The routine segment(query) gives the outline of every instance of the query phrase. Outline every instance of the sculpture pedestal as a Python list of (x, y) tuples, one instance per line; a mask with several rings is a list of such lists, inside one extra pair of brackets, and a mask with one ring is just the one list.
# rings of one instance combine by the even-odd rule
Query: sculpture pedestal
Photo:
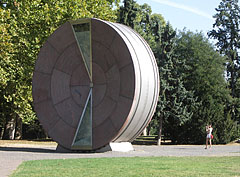
[[(95, 151), (91, 151), (91, 152), (95, 152), (100, 153), (110, 151), (125, 152), (134, 151), (134, 149), (131, 143), (129, 142), (123, 142), (115, 143), (117, 142), (112, 142), (110, 143), (104, 147)], [(83, 151), (76, 151), (67, 149), (62, 146), (58, 144), (56, 150), (57, 152), (64, 153), (82, 152), (85, 152)]]
[(131, 143), (129, 142), (118, 142), (120, 143), (114, 142), (110, 142), (108, 145), (96, 151), (96, 152), (100, 152), (113, 151), (124, 152), (133, 151), (134, 149)]

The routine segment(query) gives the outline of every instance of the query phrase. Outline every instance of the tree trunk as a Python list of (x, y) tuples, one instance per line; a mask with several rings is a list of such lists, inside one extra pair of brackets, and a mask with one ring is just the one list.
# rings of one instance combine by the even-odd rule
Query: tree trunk
[(22, 139), (22, 120), (17, 114), (16, 119), (16, 128), (15, 135), (15, 139), (19, 139), (17, 140)]
[(160, 116), (159, 125), (158, 139), (157, 145), (160, 146), (161, 144), (162, 130), (162, 123), (163, 119), (162, 121), (162, 116)]
[(147, 128), (144, 128), (143, 132), (143, 136), (147, 136)]
[(0, 129), (0, 139), (4, 138), (3, 137), (4, 128), (2, 126)]
[(14, 116), (12, 116), (6, 119), (6, 123), (4, 128), (3, 139), (8, 140), (13, 140), (15, 137), (15, 131), (16, 121)]

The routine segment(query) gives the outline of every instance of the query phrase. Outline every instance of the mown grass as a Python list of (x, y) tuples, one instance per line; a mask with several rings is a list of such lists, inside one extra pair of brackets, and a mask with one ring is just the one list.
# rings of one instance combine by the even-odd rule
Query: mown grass
[(22, 163), (18, 168), (10, 177), (17, 177), (28, 176), (35, 177), (39, 176), (58, 177), (65, 177), (69, 176), (73, 177), (77, 176), (92, 177), (109, 177), (107, 176), (116, 177), (127, 177), (142, 176), (140, 177), (149, 176), (240, 176), (240, 157), (123, 157), (119, 158), (92, 158), (70, 159), (47, 160), (27, 161)]

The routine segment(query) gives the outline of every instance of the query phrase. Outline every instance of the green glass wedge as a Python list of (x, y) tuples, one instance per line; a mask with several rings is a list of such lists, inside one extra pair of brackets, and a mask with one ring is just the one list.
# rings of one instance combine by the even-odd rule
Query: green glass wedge
[(79, 24), (73, 25), (73, 27), (77, 40), (78, 43), (81, 50), (81, 52), (83, 56), (84, 61), (90, 76), (91, 76), (91, 58), (90, 54), (91, 50), (90, 37), (90, 24), (88, 23), (82, 23), (84, 24)]
[(72, 144), (72, 149), (76, 148), (81, 149), (91, 149), (92, 145), (92, 109), (91, 111), (92, 105), (92, 91), (91, 89), (86, 103), (85, 106), (84, 110), (79, 123), (78, 128), (76, 132), (75, 137)]

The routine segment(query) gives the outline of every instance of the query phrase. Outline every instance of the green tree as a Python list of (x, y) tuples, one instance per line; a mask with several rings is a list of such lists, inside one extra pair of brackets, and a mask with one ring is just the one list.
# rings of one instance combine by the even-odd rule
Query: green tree
[[(210, 123), (213, 125), (214, 139), (214, 143), (226, 143), (233, 139), (237, 137), (237, 130), (236, 123), (228, 117), (228, 113), (226, 106), (231, 99), (230, 91), (227, 87), (227, 83), (224, 77), (224, 58), (217, 52), (215, 50), (211, 43), (204, 37), (202, 33), (195, 33), (183, 31), (179, 33), (176, 51), (181, 57), (186, 59), (186, 66), (183, 77), (184, 83), (187, 90), (191, 90), (194, 92), (194, 96), (200, 104), (198, 108), (193, 110), (193, 115), (190, 121), (185, 124), (185, 135), (182, 136), (189, 140), (187, 141), (190, 143), (198, 143), (200, 144), (204, 142), (206, 137), (205, 126)], [(226, 135), (225, 132), (229, 132)]]
[[(1, 11), (1, 33), (7, 34), (0, 37), (0, 39), (7, 42), (1, 43), (5, 48), (1, 48), (0, 63), (1, 81), (0, 85), (1, 111), (0, 118), (2, 126), (4, 127), (4, 138), (14, 138), (14, 135), (10, 137), (9, 134), (9, 122), (14, 126), (17, 122), (32, 123), (36, 117), (32, 109), (32, 103), (31, 88), (32, 76), (35, 60), (40, 49), (47, 37), (57, 28), (68, 20), (81, 18), (92, 17), (100, 18), (106, 20), (115, 21), (116, 18), (112, 3), (116, 3), (119, 1), (95, 0), (74, 0), (66, 1), (62, 0), (58, 1), (52, 0), (51, 1), (39, 0), (30, 1), (26, 0), (7, 0), (2, 2), (0, 7)], [(15, 130), (12, 130), (13, 134)], [(4, 51), (2, 55), (2, 50)]]
[(120, 7), (118, 14), (118, 19), (117, 21), (128, 26), (129, 26), (134, 29), (135, 25), (136, 24), (138, 20), (137, 18), (139, 17), (138, 13), (139, 9), (139, 5), (137, 4), (135, 0), (124, 0), (123, 2), (123, 6)]
[(152, 14), (151, 17), (151, 28), (152, 34), (154, 37), (155, 42), (160, 42), (162, 29), (166, 26), (166, 23), (162, 15), (160, 14)]
[(225, 62), (227, 75), (227, 79), (229, 84), (229, 88), (231, 89), (231, 95), (233, 98), (233, 102), (228, 106), (231, 111), (232, 117), (240, 122), (240, 113), (237, 108), (238, 108), (240, 104), (239, 100), (240, 96), (239, 92), (237, 91), (239, 88), (237, 83), (240, 76), (239, 72), (240, 68), (240, 54), (239, 56), (240, 48), (240, 10), (238, 0), (222, 0), (219, 5), (216, 9), (217, 13), (213, 17), (215, 18), (215, 22), (213, 25), (213, 29), (207, 34), (212, 38), (217, 40), (216, 45), (217, 49), (225, 56)]
[(166, 23), (162, 15), (160, 14), (152, 14), (152, 11), (150, 6), (146, 4), (140, 5), (135, 2), (137, 1), (131, 0), (123, 0), (123, 5), (119, 8), (118, 13), (118, 17), (117, 21), (128, 26), (129, 26), (138, 32), (148, 43), (153, 50), (156, 50), (156, 42), (159, 42), (161, 29), (163, 27), (167, 24)]
[(0, 14), (1, 18), (0, 27), (0, 42), (1, 40), (0, 47), (0, 94), (0, 137), (5, 125), (4, 108), (7, 112), (9, 108), (7, 103), (2, 100), (7, 99), (3, 97), (6, 90), (8, 83), (12, 78), (11, 72), (12, 73), (14, 73), (13, 62), (12, 64), (10, 58), (9, 53), (13, 52), (12, 51), (12, 45), (10, 42), (11, 37), (7, 29), (9, 28), (9, 24), (5, 23), (4, 24), (4, 19), (8, 19), (10, 18), (10, 14), (7, 10), (6, 12), (2, 9), (0, 7)]
[(159, 123), (159, 129), (158, 133), (159, 137), (158, 144), (160, 145), (161, 141), (162, 129), (161, 125), (163, 125), (163, 130), (164, 136), (170, 137), (174, 143), (182, 143), (183, 141), (182, 133), (185, 132), (183, 128), (187, 121), (191, 120), (192, 113), (190, 108), (195, 104), (195, 100), (193, 97), (193, 93), (185, 89), (182, 78), (181, 67), (184, 66), (184, 60), (179, 60), (179, 58), (175, 51), (176, 43), (176, 32), (172, 28), (168, 22), (162, 33), (160, 39), (161, 41), (157, 57), (157, 62), (159, 67), (160, 79), (160, 89), (159, 102), (157, 106), (157, 110), (155, 114), (155, 119), (158, 119)]

